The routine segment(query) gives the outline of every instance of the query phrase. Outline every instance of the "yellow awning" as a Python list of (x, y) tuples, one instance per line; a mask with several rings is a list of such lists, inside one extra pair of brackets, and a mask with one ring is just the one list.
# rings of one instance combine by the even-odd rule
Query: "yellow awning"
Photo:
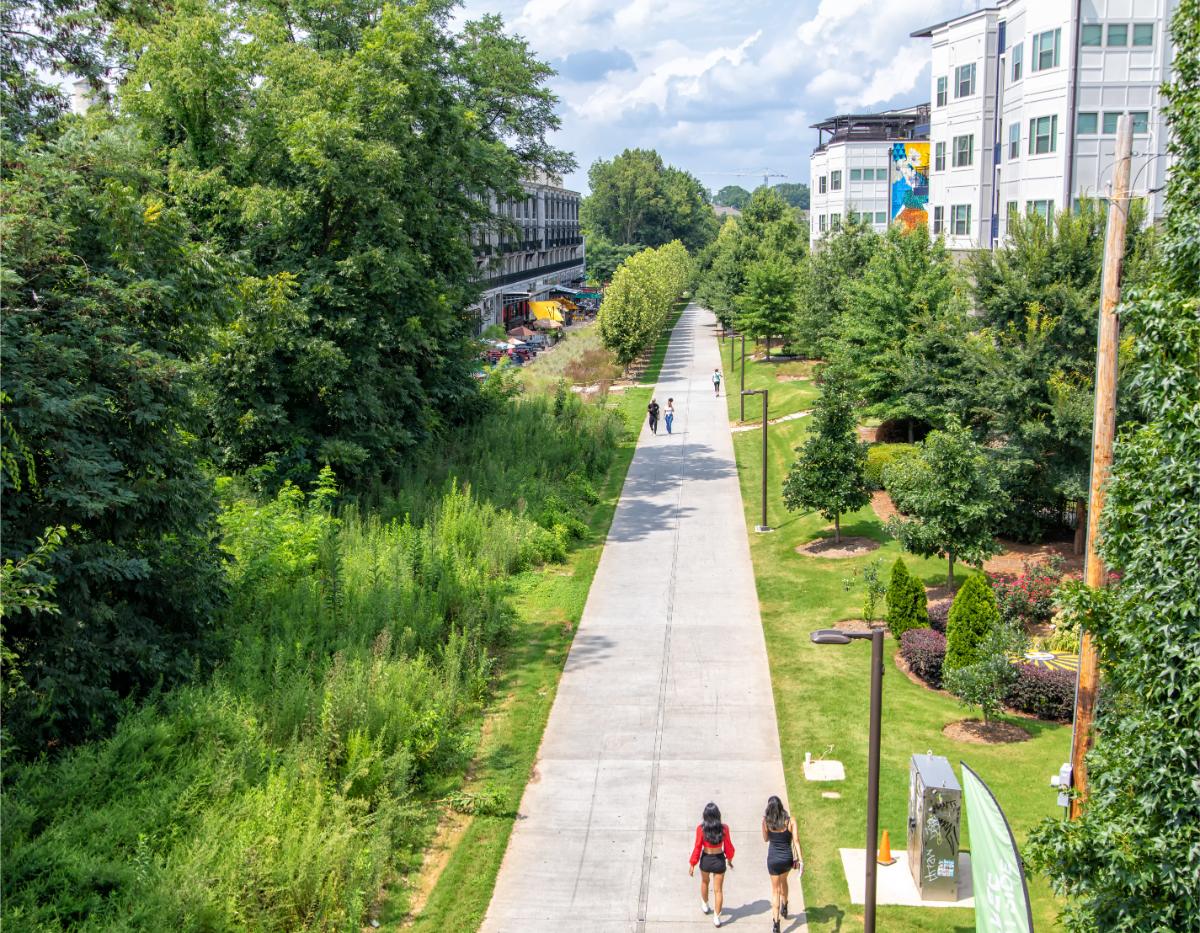
[(563, 323), (562, 307), (557, 301), (535, 301), (530, 303), (530, 307), (536, 319), (543, 320), (551, 320)]
[(556, 296), (554, 300), (565, 308), (573, 311), (578, 310), (577, 306), (570, 299), (560, 296)]

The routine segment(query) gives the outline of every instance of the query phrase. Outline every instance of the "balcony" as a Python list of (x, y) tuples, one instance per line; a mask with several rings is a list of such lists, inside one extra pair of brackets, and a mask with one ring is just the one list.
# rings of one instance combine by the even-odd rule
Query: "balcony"
[(489, 278), (480, 279), (478, 283), (481, 288), (488, 289), (512, 284), (517, 282), (535, 279), (548, 274), (573, 268), (577, 268), (582, 272), (584, 260), (579, 258), (540, 266), (534, 268), (493, 276)]

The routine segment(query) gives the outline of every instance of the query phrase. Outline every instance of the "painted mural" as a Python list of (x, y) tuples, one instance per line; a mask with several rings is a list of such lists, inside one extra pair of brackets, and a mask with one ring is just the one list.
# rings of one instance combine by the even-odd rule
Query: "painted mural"
[(929, 197), (930, 144), (926, 142), (899, 142), (892, 145), (891, 223), (901, 223), (910, 230), (920, 224), (928, 224), (927, 206)]

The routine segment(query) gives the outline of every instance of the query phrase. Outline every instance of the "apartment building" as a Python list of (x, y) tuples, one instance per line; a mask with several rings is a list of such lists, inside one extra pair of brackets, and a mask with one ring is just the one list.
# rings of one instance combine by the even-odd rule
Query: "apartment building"
[(1161, 217), (1168, 164), (1166, 129), (1161, 113), (1160, 85), (1169, 79), (1172, 53), (1167, 26), (1178, 0), (1009, 0), (912, 33), (931, 40), (931, 88), (929, 210), (931, 234), (944, 234), (949, 248), (959, 250), (990, 248), (1003, 238), (1011, 215), (1035, 213), (1048, 217), (1084, 198), (1103, 198), (1111, 191), (1118, 117), (1128, 110), (1134, 122), (1133, 195), (1145, 199), (1150, 218)]
[(579, 224), (580, 193), (562, 187), (559, 179), (543, 176), (523, 183), (524, 197), (513, 199), (492, 199), (492, 213), (505, 222), (496, 229), (478, 231), (474, 249), (483, 291), (479, 302), (475, 307), (481, 330), (490, 325), (514, 326), (528, 318), (528, 303), (546, 296), (555, 286), (582, 281), (585, 274), (585, 245)]
[(812, 126), (818, 130), (819, 142), (810, 159), (810, 244), (815, 246), (822, 237), (849, 221), (862, 221), (881, 231), (894, 221), (902, 219), (903, 199), (893, 193), (906, 187), (903, 174), (907, 167), (904, 157), (897, 163), (897, 152), (903, 152), (909, 161), (921, 158), (924, 151), (921, 141), (928, 138), (930, 109), (927, 103), (910, 108), (874, 114), (849, 114), (834, 116)]

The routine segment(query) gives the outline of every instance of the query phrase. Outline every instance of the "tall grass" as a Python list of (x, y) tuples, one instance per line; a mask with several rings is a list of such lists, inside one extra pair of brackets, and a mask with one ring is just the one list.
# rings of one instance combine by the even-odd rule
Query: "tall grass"
[(510, 402), (493, 417), (463, 430), (424, 456), (398, 488), (378, 491), (375, 504), (338, 507), (334, 478), (327, 471), (308, 493), (287, 484), (267, 502), (249, 497), (236, 479), (223, 482), (223, 526), (232, 598), (221, 632), (227, 659), (208, 682), (177, 689), (126, 715), (112, 738), (75, 749), (54, 760), (10, 766), (4, 776), (3, 921), (5, 929), (356, 930), (398, 856), (418, 845), (431, 789), (442, 775), (463, 771), (471, 753), (468, 727), (487, 697), (494, 651), (512, 624), (510, 576), (564, 554), (612, 456), (621, 427), (613, 414), (562, 396)]

